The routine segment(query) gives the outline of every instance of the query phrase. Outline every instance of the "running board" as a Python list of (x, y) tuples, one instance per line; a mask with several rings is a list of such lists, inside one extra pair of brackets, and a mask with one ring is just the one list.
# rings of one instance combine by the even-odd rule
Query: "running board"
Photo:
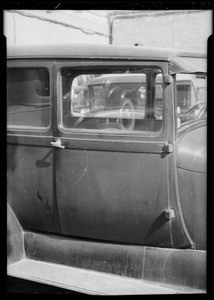
[(24, 258), (20, 261), (9, 265), (7, 270), (8, 276), (16, 277), (40, 283), (59, 287), (65, 289), (75, 291), (86, 294), (97, 295), (127, 295), (160, 294), (171, 294), (182, 293), (181, 290), (177, 290), (155, 284), (148, 283), (139, 279), (135, 279), (94, 271), (87, 270), (78, 268), (51, 263), (42, 262)]

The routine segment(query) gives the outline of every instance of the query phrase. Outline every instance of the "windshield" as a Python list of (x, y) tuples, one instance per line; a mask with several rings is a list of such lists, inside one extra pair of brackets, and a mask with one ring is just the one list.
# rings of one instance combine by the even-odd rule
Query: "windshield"
[(196, 122), (207, 117), (207, 81), (206, 74), (176, 74), (177, 104), (177, 127), (179, 128), (189, 123)]

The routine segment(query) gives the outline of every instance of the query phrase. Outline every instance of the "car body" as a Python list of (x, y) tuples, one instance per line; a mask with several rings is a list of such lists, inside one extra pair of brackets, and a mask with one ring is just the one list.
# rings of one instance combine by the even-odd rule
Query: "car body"
[(155, 48), (93, 45), (74, 45), (68, 45), (8, 47), (7, 85), (8, 107), (7, 111), (8, 131), (7, 145), (8, 159), (7, 170), (8, 194), (8, 275), (15, 276), (94, 294), (124, 294), (205, 292), (206, 288), (206, 113), (191, 113), (206, 105), (206, 54)]

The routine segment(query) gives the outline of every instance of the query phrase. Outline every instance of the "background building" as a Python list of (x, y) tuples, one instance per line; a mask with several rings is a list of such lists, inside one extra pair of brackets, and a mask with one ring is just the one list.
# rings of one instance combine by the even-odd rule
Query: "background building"
[(4, 33), (7, 38), (7, 45), (33, 44), (72, 43), (93, 43), (106, 44), (110, 43), (115, 44), (133, 45), (139, 43), (145, 46), (155, 46), (175, 48), (186, 50), (206, 51), (207, 41), (212, 32), (212, 10), (145, 10), (122, 10), (124, 11), (116, 10), (112, 11), (102, 10), (4, 10)]
[(167, 47), (179, 49), (201, 51), (206, 51), (208, 37), (212, 34), (212, 10), (186, 10), (162, 11), (136, 11), (135, 14), (126, 12), (126, 14), (118, 12), (111, 15), (111, 24), (113, 21), (112, 30), (112, 44), (132, 44), (139, 43), (145, 46), (154, 46)]
[(7, 38), (7, 45), (34, 44), (48, 44), (79, 43), (97, 43), (108, 44), (109, 40), (108, 24), (106, 15), (107, 13), (103, 11), (56, 10), (8, 10), (4, 12), (4, 33)]

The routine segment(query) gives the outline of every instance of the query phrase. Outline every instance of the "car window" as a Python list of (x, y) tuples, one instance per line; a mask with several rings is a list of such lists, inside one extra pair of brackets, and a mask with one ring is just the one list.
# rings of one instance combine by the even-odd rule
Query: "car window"
[(163, 119), (162, 104), (163, 93), (162, 84), (162, 74), (160, 69), (154, 68), (146, 68), (134, 72), (131, 70), (106, 70), (102, 73), (96, 71), (88, 73), (74, 74), (71, 69), (65, 69), (61, 71), (62, 95), (61, 94), (62, 104), (62, 123), (63, 127), (72, 129), (105, 130), (117, 130), (122, 132), (133, 131), (152, 131), (156, 132), (160, 130), (162, 126), (162, 117)]
[(194, 120), (200, 119), (202, 118), (206, 118), (207, 116), (207, 106), (206, 102), (199, 102), (201, 103), (197, 104), (194, 106), (182, 116), (181, 120), (181, 124), (182, 124), (189, 121)]
[(40, 127), (45, 128), (49, 126), (50, 120), (50, 100), (49, 73), (47, 69), (41, 68), (12, 68), (7, 71), (7, 125), (26, 127)]
[(187, 124), (189, 122), (197, 121), (203, 118), (207, 118), (207, 80), (205, 74), (201, 75), (193, 74), (177, 74), (176, 77), (177, 102), (177, 127), (179, 128), (183, 125)]

